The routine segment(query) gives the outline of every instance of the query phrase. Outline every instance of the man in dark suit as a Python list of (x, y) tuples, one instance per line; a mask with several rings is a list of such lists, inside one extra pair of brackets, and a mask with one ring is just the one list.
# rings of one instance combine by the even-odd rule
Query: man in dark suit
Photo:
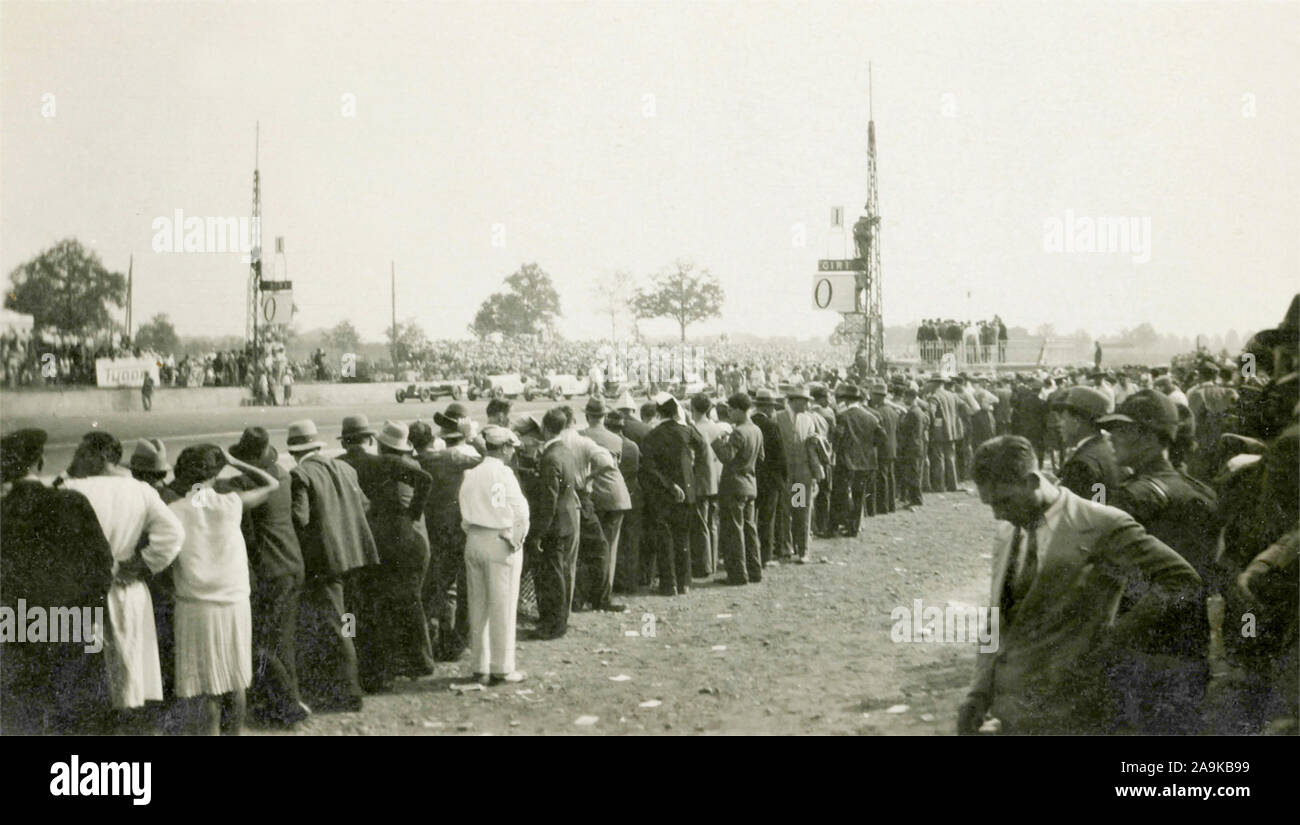
[(930, 423), (929, 416), (914, 386), (906, 386), (900, 393), (908, 409), (898, 423), (898, 479), (904, 506), (923, 506), (922, 484), (926, 447), (926, 439)]
[(1043, 387), (1042, 382), (1033, 378), (1028, 378), (1018, 386), (1013, 395), (1011, 431), (1027, 439), (1034, 445), (1039, 462), (1042, 463), (1046, 441), (1048, 406), (1046, 401), (1039, 396)]
[(1057, 429), (1066, 457), (1058, 475), (1061, 484), (1079, 496), (1105, 502), (1105, 496), (1114, 494), (1118, 488), (1120, 477), (1113, 448), (1107, 436), (1097, 423), (1100, 417), (1107, 414), (1110, 401), (1102, 392), (1090, 387), (1075, 386), (1068, 388), (1060, 399), (1052, 405)]
[(734, 585), (760, 582), (762, 578), (762, 565), (755, 512), (755, 502), (757, 495), (756, 467), (764, 459), (764, 445), (762, 433), (750, 420), (751, 401), (747, 393), (739, 392), (732, 395), (727, 401), (733, 431), (714, 440), (713, 449), (724, 464), (718, 488), (721, 505), (720, 523), (721, 554), (728, 573), (727, 582)]
[(624, 515), (619, 553), (614, 565), (613, 591), (617, 593), (636, 593), (640, 583), (642, 536), (642, 518), (643, 498), (639, 481), (640, 450), (636, 443), (624, 435), (625, 421), (619, 411), (610, 411), (605, 418), (605, 426), (608, 431), (621, 438), (621, 446), (619, 454), (619, 469), (628, 491), (631, 507)]
[(847, 405), (838, 416), (837, 450), (844, 483), (841, 487), (838, 507), (843, 535), (852, 537), (858, 534), (866, 500), (874, 486), (877, 457), (885, 442), (885, 435), (879, 419), (874, 412), (862, 406), (862, 391), (855, 385), (850, 385), (843, 390)]
[(896, 508), (896, 493), (895, 464), (898, 453), (898, 435), (899, 414), (887, 401), (887, 386), (881, 378), (872, 379), (870, 390), (870, 411), (875, 413), (880, 422), (884, 440), (877, 453), (877, 461), (875, 493), (869, 504), (871, 514), (893, 513)]
[[(980, 729), (987, 712), (999, 720), (1005, 734), (1081, 734), (1105, 732), (1112, 727), (1114, 702), (1107, 689), (1106, 674), (1118, 665), (1114, 652), (1141, 646), (1178, 605), (1196, 597), (1202, 582), (1188, 563), (1122, 511), (1077, 496), (1042, 477), (1032, 445), (1024, 437), (1004, 436), (988, 440), (975, 454), (974, 477), (982, 500), (1002, 524), (995, 539), (991, 604), (997, 606), (993, 643), (978, 652), (974, 683), (958, 715), (958, 734), (974, 734)], [(1144, 594), (1129, 612), (1113, 620), (1126, 584)]]
[[(353, 580), (367, 567), (379, 564), (379, 557), (366, 515), (370, 503), (357, 482), (356, 472), (349, 464), (324, 457), (319, 451), (325, 446), (319, 439), (314, 421), (304, 420), (289, 424), (288, 450), (298, 463), (290, 473), (293, 498), (293, 519), (303, 557), (305, 574), (301, 611), (302, 625), (308, 628), (308, 659), (319, 659), (326, 645), (334, 648), (327, 655), (334, 660), (335, 672), (319, 689), (326, 702), (351, 711), (361, 710), (363, 693), (358, 680), (357, 654), (352, 638), (357, 629), (344, 623), (349, 606), (356, 610), (354, 585), (345, 598), (344, 582)], [(318, 629), (327, 626), (329, 643), (319, 638)], [(300, 687), (305, 689), (309, 683), (300, 672)]]
[(780, 400), (770, 389), (758, 388), (753, 399), (757, 409), (750, 418), (763, 436), (763, 458), (756, 466), (756, 485), (757, 491), (756, 510), (761, 558), (764, 566), (775, 563), (790, 552), (788, 528), (783, 531), (778, 530), (781, 497), (788, 490), (787, 471), (781, 433), (772, 416), (780, 407)]
[(578, 491), (583, 475), (578, 458), (563, 442), (561, 435), (569, 421), (561, 408), (553, 408), (543, 416), (541, 429), (544, 441), (539, 457), (534, 501), (529, 501), (531, 522), (528, 540), (537, 556), (534, 573), (540, 622), (531, 638), (542, 640), (559, 638), (565, 635), (572, 604), (580, 536)]
[(665, 392), (656, 398), (658, 416), (662, 419), (643, 440), (640, 481), (646, 501), (645, 524), (646, 535), (654, 543), (658, 554), (661, 595), (684, 595), (689, 592), (692, 577), (689, 537), (690, 518), (695, 498), (693, 432), (697, 438), (699, 432), (679, 421), (680, 411), (677, 400)]
[[(411, 457), (407, 426), (398, 422), (386, 421), (378, 437), (361, 415), (345, 417), (342, 440), (347, 452), (340, 460), (356, 469), (359, 485), (370, 501), (368, 519), (382, 563), (368, 575), (363, 616), (359, 618), (358, 653), (361, 684), (368, 691), (384, 690), (396, 674), (413, 678), (433, 673), (434, 662), (421, 595), (429, 560), (428, 541), (414, 529), (414, 521), (422, 519), (432, 480)], [(380, 454), (370, 453), (366, 446), (375, 444)]]

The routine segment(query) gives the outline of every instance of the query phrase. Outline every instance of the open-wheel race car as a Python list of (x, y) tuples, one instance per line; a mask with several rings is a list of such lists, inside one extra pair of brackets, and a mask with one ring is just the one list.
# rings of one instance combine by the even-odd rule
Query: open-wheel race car
[(466, 396), (470, 400), (475, 400), (479, 398), (508, 398), (513, 399), (521, 397), (530, 402), (537, 394), (537, 389), (528, 378), (517, 374), (487, 375), (476, 384), (469, 387)]
[(448, 396), (455, 401), (467, 396), (468, 392), (468, 382), (463, 380), (447, 380), (445, 381), (436, 381), (420, 384), (412, 383), (397, 389), (395, 395), (397, 402), (401, 403), (408, 399), (426, 402), (431, 401), (442, 396)]
[(567, 400), (573, 397), (588, 394), (590, 382), (590, 378), (577, 376), (570, 374), (563, 374), (549, 373), (543, 378), (544, 394), (556, 401), (563, 399)]

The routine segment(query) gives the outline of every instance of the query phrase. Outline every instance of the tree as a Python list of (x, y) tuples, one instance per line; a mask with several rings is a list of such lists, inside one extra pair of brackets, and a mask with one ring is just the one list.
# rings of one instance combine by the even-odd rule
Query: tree
[(133, 344), (143, 350), (151, 350), (160, 354), (171, 354), (178, 353), (180, 345), (179, 338), (173, 325), (165, 313), (158, 313), (150, 321), (140, 326), (136, 332)]
[(633, 302), (634, 311), (639, 319), (668, 318), (678, 323), (681, 343), (685, 344), (686, 328), (693, 323), (720, 316), (725, 294), (715, 277), (704, 268), (696, 272), (692, 262), (679, 260), (670, 267), (651, 277), (651, 287), (646, 290), (637, 290)]
[(472, 323), (469, 327), (470, 332), (480, 339), (484, 339), (493, 332), (513, 337), (528, 332), (528, 322), (523, 302), (519, 296), (501, 292), (493, 294), (483, 301)]
[(3, 304), (8, 308), (32, 315), (37, 326), (52, 327), (67, 332), (84, 333), (95, 332), (113, 326), (109, 307), (123, 308), (126, 296), (126, 276), (119, 272), (111, 272), (104, 266), (97, 253), (85, 249), (77, 240), (69, 238), (42, 252), (38, 256), (14, 269), (9, 275), (12, 287)]
[(361, 342), (360, 335), (350, 321), (344, 320), (338, 323), (328, 332), (323, 335), (322, 342), (325, 347), (336, 350), (342, 353), (357, 353), (360, 348)]
[(561, 315), (559, 298), (549, 275), (535, 263), (524, 265), (503, 281), (509, 291), (494, 293), (482, 303), (469, 330), (481, 339), (494, 332), (499, 332), (505, 335), (536, 334), (553, 329), (555, 319)]
[(1056, 335), (1054, 325), (1050, 324), (1041, 324), (1035, 331), (1035, 336), (1045, 338), (1054, 338)]
[(390, 345), (390, 351), (394, 359), (394, 365), (410, 361), (421, 353), (429, 349), (430, 344), (425, 334), (414, 318), (408, 318), (405, 323), (398, 322), (396, 336), (392, 327), (386, 328), (385, 333)]
[(635, 294), (634, 280), (631, 274), (623, 270), (619, 270), (602, 275), (594, 282), (592, 293), (600, 311), (609, 317), (611, 325), (611, 342), (617, 338), (617, 318), (631, 309), (631, 304)]

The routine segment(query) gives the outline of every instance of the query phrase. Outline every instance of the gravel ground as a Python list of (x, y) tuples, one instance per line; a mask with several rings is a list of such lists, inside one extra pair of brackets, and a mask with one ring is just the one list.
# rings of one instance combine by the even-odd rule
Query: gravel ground
[[(736, 588), (698, 580), (688, 596), (675, 598), (652, 595), (622, 596), (631, 609), (623, 615), (586, 612), (574, 615), (565, 639), (518, 643), (518, 667), (530, 677), (523, 683), (465, 692), (452, 689), (469, 675), (465, 662), (441, 664), (433, 677), (398, 681), (391, 693), (367, 697), (361, 713), (320, 713), (298, 727), (296, 735), (379, 734), (953, 734), (957, 707), (972, 674), (975, 645), (891, 642), (891, 611), (920, 599), (926, 607), (986, 602), (990, 569), (989, 555), (995, 522), (972, 493), (927, 495), (924, 509), (868, 519), (858, 539), (814, 540), (810, 564), (767, 568), (763, 583)], [(653, 616), (653, 636), (644, 632)]]

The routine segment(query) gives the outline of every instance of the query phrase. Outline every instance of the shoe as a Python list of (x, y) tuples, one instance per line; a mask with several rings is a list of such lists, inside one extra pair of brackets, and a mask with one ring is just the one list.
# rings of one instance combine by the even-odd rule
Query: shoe
[(585, 604), (575, 603), (570, 607), (570, 612), (575, 613), (587, 612), (591, 609)]
[(741, 586), (749, 584), (749, 580), (737, 580), (725, 579), (719, 582), (725, 586)]
[(656, 595), (668, 597), (673, 597), (677, 595), (677, 591), (674, 589), (667, 589), (661, 588), (655, 591)]
[(360, 712), (363, 707), (363, 697), (359, 696), (354, 696), (344, 699), (339, 705), (339, 710), (346, 712)]
[(766, 562), (762, 565), (766, 568), (774, 568), (779, 566), (779, 562), (775, 559), (771, 559)]
[(684, 596), (689, 594), (689, 587), (678, 587), (676, 595), (680, 596)]
[(491, 677), (487, 674), (479, 672), (474, 672), (471, 677), (471, 681), (486, 686), (490, 684)]
[(603, 612), (624, 613), (628, 611), (627, 605), (611, 602), (607, 602), (606, 604), (596, 609)]
[(796, 564), (803, 565), (808, 563), (807, 556), (797, 556), (792, 562)]
[(518, 683), (523, 681), (527, 678), (526, 674), (518, 671), (514, 671), (510, 673), (502, 675), (492, 674), (490, 677), (489, 685), (494, 686), (506, 683)]
[(545, 641), (554, 640), (560, 638), (564, 635), (563, 631), (557, 632), (543, 628), (537, 628), (527, 634), (524, 638), (529, 641)]

